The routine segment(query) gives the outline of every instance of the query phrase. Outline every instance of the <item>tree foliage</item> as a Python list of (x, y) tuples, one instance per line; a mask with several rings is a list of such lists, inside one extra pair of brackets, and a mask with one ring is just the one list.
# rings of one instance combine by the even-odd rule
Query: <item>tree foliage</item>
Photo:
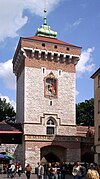
[(85, 102), (83, 102), (76, 104), (76, 121), (77, 125), (90, 126), (94, 126), (94, 99), (92, 98), (89, 100), (85, 100)]
[(14, 122), (15, 120), (15, 115), (16, 115), (15, 111), (13, 107), (9, 102), (8, 104), (5, 98), (1, 99), (0, 97), (0, 122), (4, 121), (7, 122)]

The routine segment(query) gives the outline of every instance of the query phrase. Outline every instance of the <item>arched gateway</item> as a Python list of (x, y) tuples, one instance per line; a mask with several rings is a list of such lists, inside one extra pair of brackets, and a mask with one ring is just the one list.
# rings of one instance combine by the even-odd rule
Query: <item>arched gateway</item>
[(41, 159), (44, 157), (45, 158), (47, 162), (54, 162), (52, 163), (56, 162), (60, 162), (65, 161), (66, 151), (67, 150), (63, 147), (62, 147), (55, 145), (56, 146), (52, 145), (53, 146), (50, 145), (48, 146), (42, 147), (41, 150)]

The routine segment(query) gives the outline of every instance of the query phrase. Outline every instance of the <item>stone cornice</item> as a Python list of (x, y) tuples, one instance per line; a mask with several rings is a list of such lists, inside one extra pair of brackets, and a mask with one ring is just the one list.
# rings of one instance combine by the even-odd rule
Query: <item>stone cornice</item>
[(59, 136), (55, 135), (25, 135), (25, 141), (43, 141), (41, 142), (46, 141), (60, 141), (58, 142), (62, 141), (66, 142), (64, 141), (73, 142), (71, 141), (76, 142), (80, 142), (81, 141), (81, 137), (75, 136), (61, 136), (57, 135)]

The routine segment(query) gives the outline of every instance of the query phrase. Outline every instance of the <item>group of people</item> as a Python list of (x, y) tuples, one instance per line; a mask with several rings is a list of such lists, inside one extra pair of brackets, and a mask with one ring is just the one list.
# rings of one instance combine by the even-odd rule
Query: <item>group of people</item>
[[(85, 177), (87, 179), (100, 179), (100, 170), (99, 166), (95, 163), (93, 163), (86, 165), (81, 165), (79, 161), (78, 161), (73, 164), (75, 165), (70, 164), (70, 162), (67, 166), (66, 163), (62, 162), (62, 163), (57, 162), (53, 164), (51, 163), (46, 164), (39, 162), (38, 163), (37, 167), (35, 169), (35, 174), (37, 175), (37, 179), (65, 179), (67, 178), (66, 175), (69, 174), (73, 175), (73, 178), (76, 179), (81, 179)], [(20, 177), (22, 173), (22, 167), (20, 163), (17, 163), (16, 166), (13, 162), (12, 164), (8, 164), (7, 169), (7, 177), (9, 178), (13, 178), (16, 174), (16, 172), (19, 176)], [(27, 164), (24, 171), (27, 179), (30, 179), (31, 174), (32, 170), (32, 168), (30, 164)]]
[(8, 164), (6, 168), (7, 176), (7, 178), (13, 178), (17, 173), (19, 177), (21, 176), (22, 172), (22, 165), (19, 163), (14, 164), (16, 163), (14, 163), (10, 163), (12, 164)]
[(25, 172), (26, 176), (27, 179), (30, 179), (30, 175), (31, 175), (32, 168), (30, 164), (27, 164), (24, 170), (22, 169), (22, 165), (19, 163), (10, 163), (12, 164), (8, 164), (6, 168), (7, 178), (13, 178), (16, 174), (20, 177), (23, 172)]
[(79, 161), (75, 162), (75, 163), (73, 167), (72, 173), (74, 177), (74, 179), (80, 179), (85, 176), (86, 178), (87, 179), (100, 179), (100, 169), (96, 163), (92, 163), (88, 166), (85, 167), (85, 166), (80, 165)]
[(97, 164), (95, 163), (81, 165), (79, 161), (78, 161), (73, 164), (75, 165), (73, 165), (69, 163), (69, 165), (66, 165), (64, 162), (60, 164), (61, 163), (57, 162), (54, 164), (49, 163), (46, 165), (41, 164), (43, 163), (38, 163), (38, 167), (37, 165), (36, 170), (37, 178), (40, 179), (67, 179), (66, 174), (70, 174), (74, 176), (72, 177), (75, 179), (81, 179), (85, 177), (87, 179), (100, 179), (100, 170)]
[(35, 174), (36, 173), (37, 174), (37, 178), (40, 179), (65, 179), (66, 170), (64, 165), (62, 164), (61, 166), (59, 162), (54, 163), (56, 164), (47, 163), (49, 164), (44, 164), (40, 162), (36, 168)]

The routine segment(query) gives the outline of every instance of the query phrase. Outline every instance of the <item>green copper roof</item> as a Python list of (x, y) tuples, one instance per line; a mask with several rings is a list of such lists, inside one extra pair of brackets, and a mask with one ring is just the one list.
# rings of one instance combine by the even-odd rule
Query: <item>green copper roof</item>
[[(38, 29), (36, 33), (37, 36), (43, 36), (52, 38), (56, 38), (57, 32), (56, 32), (52, 30), (51, 29), (49, 25), (48, 27), (46, 20), (46, 15), (44, 18), (44, 24), (39, 28)], [(45, 10), (44, 12), (46, 12)]]

